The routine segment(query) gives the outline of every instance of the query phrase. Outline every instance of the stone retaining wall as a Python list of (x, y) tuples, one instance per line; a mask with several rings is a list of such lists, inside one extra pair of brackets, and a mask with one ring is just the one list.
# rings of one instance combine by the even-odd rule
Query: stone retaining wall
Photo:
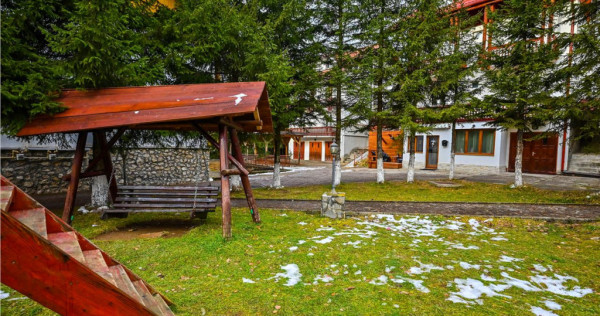
[[(148, 149), (144, 148), (130, 150), (127, 157), (126, 169), (128, 185), (159, 185), (192, 184), (198, 181), (208, 181), (207, 164), (203, 162), (209, 159), (208, 151), (203, 151), (199, 153), (198, 149)], [(73, 151), (56, 151), (56, 158), (49, 160), (47, 151), (26, 151), (24, 160), (18, 160), (12, 156), (12, 151), (2, 150), (0, 173), (29, 194), (41, 194), (66, 192), (68, 183), (62, 180), (63, 175), (70, 173)], [(115, 168), (115, 176), (120, 184), (124, 184), (122, 158), (118, 155), (113, 154), (112, 157)], [(81, 180), (79, 188), (80, 191), (89, 191), (91, 187), (91, 178)], [(82, 168), (85, 169), (91, 157), (91, 152), (86, 152)]]

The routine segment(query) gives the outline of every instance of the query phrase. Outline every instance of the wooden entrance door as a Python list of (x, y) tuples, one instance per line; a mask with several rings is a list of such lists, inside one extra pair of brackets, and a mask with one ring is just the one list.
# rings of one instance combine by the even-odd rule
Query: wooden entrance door
[(330, 149), (332, 142), (325, 142), (325, 160), (328, 161), (332, 161), (332, 156), (330, 150)]
[[(522, 172), (533, 173), (555, 174), (556, 170), (558, 146), (558, 135), (553, 133), (544, 138), (523, 142), (523, 151)], [(517, 143), (517, 132), (510, 134), (510, 145), (508, 171), (514, 172)], [(542, 133), (524, 133), (523, 139), (531, 138)]]
[(309, 160), (314, 160), (321, 161), (322, 155), (322, 143), (320, 142), (310, 142), (309, 145)]
[(428, 169), (437, 169), (438, 165), (439, 147), (439, 136), (427, 136), (427, 144), (426, 157), (425, 168)]

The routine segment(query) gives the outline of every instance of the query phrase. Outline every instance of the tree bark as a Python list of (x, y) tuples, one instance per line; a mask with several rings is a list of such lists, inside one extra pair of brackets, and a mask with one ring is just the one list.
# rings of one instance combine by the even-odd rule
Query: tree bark
[[(379, 73), (377, 75), (377, 118), (376, 122), (377, 126), (376, 144), (377, 148), (377, 183), (380, 184), (384, 183), (385, 177), (383, 162), (383, 158), (382, 137), (383, 128), (381, 120), (379, 116), (383, 109), (383, 94), (382, 90), (383, 84), (383, 69), (384, 65), (383, 54), (378, 53), (378, 69)], [(379, 29), (379, 46), (380, 50), (383, 49), (384, 42), (383, 35), (384, 29), (382, 24)], [(385, 3), (383, 0), (380, 4), (380, 12), (383, 16), (385, 8)]]
[(272, 187), (277, 189), (283, 187), (281, 186), (280, 167), (280, 147), (281, 143), (280, 134), (279, 128), (275, 127), (274, 136), (274, 161), (273, 180)]
[(517, 147), (515, 161), (515, 184), (514, 182), (515, 187), (523, 187), (522, 166), (523, 143), (523, 130), (519, 129), (517, 132)]
[(414, 181), (414, 177), (415, 169), (414, 171), (415, 155), (415, 150), (414, 146), (415, 140), (415, 135), (411, 134), (409, 138), (409, 146), (408, 144), (409, 150), (409, 160), (407, 176), (407, 183), (413, 183)]
[(452, 180), (454, 179), (455, 169), (455, 151), (456, 131), (456, 121), (452, 121), (451, 134), (451, 149), (450, 164), (449, 179)]

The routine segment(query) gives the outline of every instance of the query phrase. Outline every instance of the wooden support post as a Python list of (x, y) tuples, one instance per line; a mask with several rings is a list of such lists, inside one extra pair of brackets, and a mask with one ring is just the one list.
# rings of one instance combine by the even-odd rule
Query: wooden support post
[[(217, 149), (220, 150), (220, 146), (214, 138), (209, 134), (201, 127), (197, 124), (193, 122), (193, 125), (203, 136), (208, 141)], [(240, 171), (243, 175), (248, 175), (249, 173), (242, 164), (229, 153), (228, 153), (226, 149), (227, 155), (227, 159), (233, 163)]]
[(76, 197), (79, 181), (84, 154), (87, 135), (87, 131), (79, 133), (76, 148), (76, 149), (72, 163), (71, 174), (72, 175), (69, 184), (65, 201), (62, 217), (63, 221), (67, 222), (69, 225), (71, 222), (71, 217), (74, 209), (74, 205)]
[(111, 200), (114, 204), (117, 194), (117, 189), (118, 191), (116, 179), (113, 175), (114, 169), (110, 155), (110, 149), (107, 144), (105, 132), (101, 131), (102, 132), (96, 132), (95, 135), (96, 136), (101, 149), (104, 168), (105, 174), (108, 182)]
[[(250, 182), (248, 175), (240, 175), (250, 211), (252, 218), (255, 223), (260, 223), (260, 219), (259, 210), (256, 204), (255, 198), (254, 198)], [(244, 161), (242, 151), (236, 129), (230, 129), (230, 135), (231, 139), (233, 148), (233, 154), (240, 163), (244, 164)]]
[[(229, 184), (229, 175), (221, 175), (221, 192), (222, 214), (222, 232), (224, 238), (229, 238), (232, 236), (231, 225), (231, 208)], [(228, 157), (227, 130), (227, 126), (223, 125), (219, 125), (219, 140), (220, 162), (220, 168), (221, 172), (222, 172), (228, 169)]]

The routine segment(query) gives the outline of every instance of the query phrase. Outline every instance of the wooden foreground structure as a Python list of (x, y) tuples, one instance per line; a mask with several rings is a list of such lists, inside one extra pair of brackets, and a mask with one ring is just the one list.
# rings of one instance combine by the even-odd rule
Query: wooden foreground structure
[[(238, 132), (273, 132), (272, 121), (265, 82), (240, 82), (238, 83), (194, 84), (185, 85), (109, 88), (83, 91), (73, 90), (62, 91), (61, 96), (56, 100), (67, 108), (64, 112), (51, 116), (40, 116), (28, 123), (19, 131), (18, 136), (29, 136), (56, 133), (77, 133), (78, 137), (70, 175), (64, 176), (69, 183), (62, 219), (67, 223), (71, 223), (75, 199), (80, 179), (105, 175), (109, 183), (110, 196), (114, 204), (118, 195), (117, 181), (114, 177), (110, 150), (127, 129), (197, 131), (219, 150), (222, 194), (221, 198), (223, 229), (223, 236), (227, 238), (231, 237), (231, 209), (229, 185), (229, 176), (240, 175), (253, 221), (260, 222), (259, 211), (252, 193), (247, 169), (245, 167)], [(92, 158), (86, 169), (82, 170), (86, 139), (90, 132), (100, 148), (97, 155)], [(213, 138), (208, 132), (218, 132), (218, 140)], [(232, 154), (228, 151), (231, 142)], [(112, 133), (111, 137), (107, 139), (107, 133)], [(230, 163), (235, 167), (230, 169)]]
[(172, 303), (138, 276), (104, 252), (5, 178), (1, 177), (0, 203), (1, 213), (0, 226), (1, 242), (1, 282), (61, 315), (174, 315), (169, 307)]
[[(403, 146), (403, 135), (402, 131), (397, 130), (395, 131), (382, 131), (382, 148), (384, 153), (384, 157), (388, 157), (389, 161), (383, 161), (384, 169), (398, 169), (402, 168)], [(377, 135), (376, 131), (369, 131), (369, 138), (368, 167), (371, 168), (377, 168)]]

